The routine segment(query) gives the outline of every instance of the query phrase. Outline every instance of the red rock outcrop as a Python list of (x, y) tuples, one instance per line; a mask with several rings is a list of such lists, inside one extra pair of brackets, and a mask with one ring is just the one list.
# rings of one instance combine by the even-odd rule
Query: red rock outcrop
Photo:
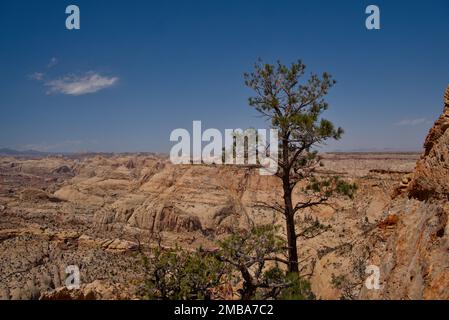
[(370, 264), (376, 265), (380, 267), (381, 288), (377, 290), (370, 290), (363, 286), (359, 298), (367, 299), (449, 299), (449, 199), (449, 86), (445, 93), (443, 113), (430, 130), (424, 145), (425, 150), (417, 164), (406, 192), (394, 199), (386, 210), (387, 218), (395, 216), (394, 223), (387, 223), (390, 229), (387, 233), (380, 224), (375, 234), (370, 253)]
[(414, 198), (425, 200), (429, 198), (444, 198), (448, 199), (449, 191), (449, 101), (449, 86), (445, 93), (443, 112), (430, 131), (424, 143), (424, 152), (421, 158), (418, 162), (411, 182), (409, 185), (409, 195)]

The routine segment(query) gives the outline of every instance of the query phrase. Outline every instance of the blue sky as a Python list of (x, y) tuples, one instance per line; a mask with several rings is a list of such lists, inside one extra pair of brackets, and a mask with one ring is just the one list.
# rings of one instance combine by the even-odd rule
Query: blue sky
[[(2, 0), (0, 7), (0, 147), (54, 151), (145, 151), (168, 152), (172, 144), (169, 140), (170, 132), (177, 127), (191, 130), (193, 120), (201, 120), (204, 128), (263, 128), (267, 125), (246, 103), (251, 93), (243, 84), (243, 72), (249, 71), (259, 56), (269, 63), (281, 59), (285, 64), (300, 58), (308, 66), (306, 72), (330, 72), (338, 82), (329, 95), (330, 110), (325, 115), (346, 130), (342, 141), (330, 143), (325, 150), (383, 149), (406, 150), (419, 150), (429, 128), (441, 112), (443, 91), (449, 83), (449, 2), (445, 0), (417, 1), (298, 1), (107, 1), (103, 0), (89, 1), (16, 1)], [(381, 30), (369, 31), (365, 28), (365, 8), (370, 4), (379, 5), (381, 12)], [(70, 4), (78, 5), (81, 12), (81, 29), (68, 31), (65, 27), (65, 7)]]

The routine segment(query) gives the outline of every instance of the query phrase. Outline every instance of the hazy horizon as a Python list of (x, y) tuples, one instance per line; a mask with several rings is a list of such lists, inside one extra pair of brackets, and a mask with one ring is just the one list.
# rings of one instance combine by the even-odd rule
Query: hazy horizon
[[(13, 148), (0, 146), (0, 155), (3, 151), (20, 152), (27, 153), (34, 152), (44, 154), (56, 154), (54, 155), (62, 154), (68, 154), (66, 155), (75, 154), (90, 154), (88, 153), (97, 154), (133, 154), (144, 153), (164, 155), (169, 156), (169, 152), (160, 152), (148, 150), (122, 151), (105, 151), (97, 150), (99, 151), (89, 150), (60, 151), (49, 151), (33, 149), (15, 149)], [(357, 148), (355, 149), (349, 149), (345, 150), (337, 149), (327, 149), (319, 150), (320, 153), (422, 153), (424, 149), (423, 148), (414, 150), (412, 149), (393, 149), (387, 148), (381, 149)]]

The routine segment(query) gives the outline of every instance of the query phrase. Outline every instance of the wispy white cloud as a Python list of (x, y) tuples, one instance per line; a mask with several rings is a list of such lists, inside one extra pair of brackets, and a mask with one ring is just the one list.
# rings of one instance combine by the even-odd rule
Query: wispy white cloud
[[(28, 75), (28, 78), (32, 80), (41, 81), (44, 79), (45, 75), (45, 73), (43, 72), (35, 72), (32, 74)], [(58, 64), (59, 60), (55, 57), (52, 57), (48, 63), (47, 66), (49, 69), (53, 67)]]
[(36, 72), (34, 73), (29, 75), (28, 78), (32, 80), (41, 81), (42, 81), (45, 75), (45, 74), (40, 72)]
[(47, 65), (48, 68), (51, 68), (58, 64), (59, 60), (55, 57), (52, 57)]
[(119, 78), (117, 77), (109, 77), (103, 76), (97, 73), (90, 71), (83, 75), (70, 75), (57, 79), (46, 82), (45, 85), (49, 87), (47, 94), (58, 93), (76, 96), (97, 92), (101, 90), (112, 86), (118, 82)]
[(401, 126), (414, 126), (432, 123), (426, 118), (418, 118), (414, 119), (404, 119), (396, 123), (396, 125)]

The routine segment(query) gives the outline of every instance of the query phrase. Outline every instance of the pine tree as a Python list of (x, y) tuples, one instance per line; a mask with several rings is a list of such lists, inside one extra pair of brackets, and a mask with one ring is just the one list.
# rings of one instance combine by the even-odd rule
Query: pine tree
[(273, 128), (279, 129), (279, 143), (278, 170), (276, 174), (282, 181), (283, 191), (283, 203), (271, 207), (280, 212), (285, 216), (288, 248), (288, 271), (293, 272), (299, 272), (297, 248), (297, 239), (303, 232), (297, 232), (295, 225), (295, 214), (303, 209), (325, 203), (330, 195), (331, 184), (324, 184), (326, 191), (308, 201), (293, 204), (292, 197), (292, 192), (299, 181), (312, 178), (315, 167), (319, 164), (320, 160), (314, 147), (321, 145), (329, 139), (339, 139), (343, 133), (342, 128), (335, 128), (332, 122), (322, 118), (322, 113), (329, 108), (324, 98), (327, 94), (329, 89), (336, 83), (328, 73), (323, 73), (321, 77), (315, 74), (311, 74), (308, 80), (301, 82), (306, 66), (300, 61), (293, 63), (288, 67), (279, 61), (275, 64), (266, 64), (260, 60), (255, 64), (253, 73), (245, 73), (245, 84), (255, 91), (255, 96), (249, 99), (249, 104), (270, 121)]

